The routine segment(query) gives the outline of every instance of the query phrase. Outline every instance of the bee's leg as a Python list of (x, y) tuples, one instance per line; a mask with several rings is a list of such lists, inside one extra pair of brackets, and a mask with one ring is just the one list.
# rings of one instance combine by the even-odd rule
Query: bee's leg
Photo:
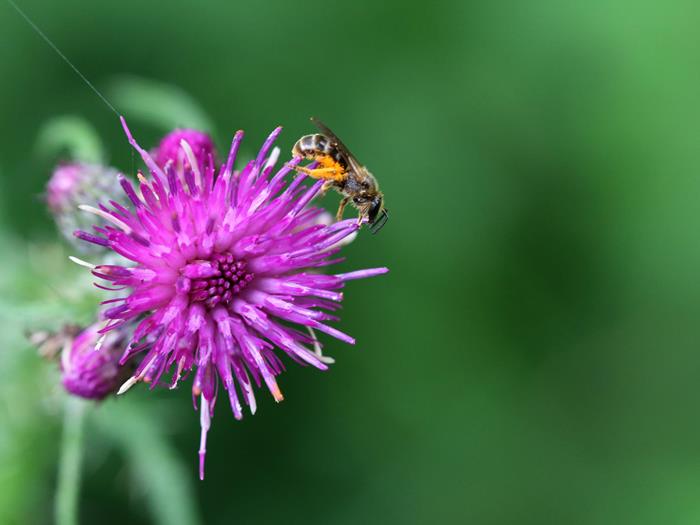
[(343, 218), (343, 214), (344, 210), (350, 199), (350, 197), (345, 197), (340, 201), (339, 206), (336, 215), (336, 221), (341, 221)]
[(333, 167), (327, 168), (319, 168), (311, 169), (299, 166), (294, 166), (293, 169), (298, 172), (303, 173), (313, 178), (339, 182), (345, 179), (345, 174), (338, 169)]
[(309, 175), (311, 175), (312, 170), (308, 168), (301, 166), (294, 166), (290, 164), (288, 166), (292, 168), (293, 170), (297, 172), (302, 173)]
[(343, 181), (345, 179), (345, 175), (342, 172), (335, 168), (318, 168), (309, 170), (308, 175), (313, 178), (339, 182)]
[(361, 210), (358, 216), (358, 220), (357, 222), (358, 226), (360, 226), (364, 223), (367, 218), (367, 213), (366, 208), (365, 210)]

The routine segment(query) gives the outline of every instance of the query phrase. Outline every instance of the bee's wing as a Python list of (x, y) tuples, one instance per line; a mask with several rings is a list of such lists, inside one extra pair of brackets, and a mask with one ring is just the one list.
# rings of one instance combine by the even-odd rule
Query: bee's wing
[(356, 173), (360, 173), (364, 168), (357, 160), (355, 156), (351, 153), (345, 144), (339, 139), (335, 133), (318, 119), (312, 116), (310, 119), (322, 133), (334, 142), (337, 147), (345, 156), (350, 165)]

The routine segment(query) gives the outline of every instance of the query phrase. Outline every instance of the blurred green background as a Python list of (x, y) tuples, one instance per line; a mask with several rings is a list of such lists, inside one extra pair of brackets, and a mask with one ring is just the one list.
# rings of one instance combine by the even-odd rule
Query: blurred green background
[[(158, 89), (150, 93), (148, 81), (182, 90), (203, 108), (221, 151), (239, 127), (247, 131), (244, 153), (250, 155), (277, 123), (286, 126), (280, 144), (286, 152), (300, 135), (312, 131), (307, 118), (316, 114), (334, 128), (379, 178), (392, 218), (379, 236), (364, 234), (348, 249), (346, 268), (388, 265), (390, 275), (348, 286), (341, 327), (358, 338), (357, 349), (325, 340), (336, 365), (325, 374), (292, 365), (280, 380), (286, 399), (279, 406), (262, 390), (258, 414), (236, 423), (222, 398), (210, 435), (207, 480), (196, 481), (197, 418), (187, 391), (150, 393), (143, 387), (94, 409), (89, 421), (80, 512), (83, 523), (265, 523), (694, 524), (700, 522), (700, 180), (700, 4), (691, 1), (345, 2), (44, 2), (25, 0), (19, 4), (126, 116), (139, 142), (150, 148), (164, 132)], [(68, 270), (40, 196), (55, 158), (40, 154), (36, 140), (46, 120), (71, 113), (92, 122), (107, 146), (110, 163), (131, 173), (133, 157), (115, 116), (11, 9), (0, 1), (0, 419), (0, 523), (50, 523), (60, 437), (61, 397), (55, 366), (41, 361), (21, 336), (25, 328), (59, 323), (69, 317), (57, 289)], [(165, 518), (174, 480), (159, 464), (180, 473), (191, 514)], [(109, 445), (157, 431), (170, 450)], [(128, 402), (142, 407), (147, 419), (127, 428), (118, 417)], [(181, 109), (193, 121), (207, 119), (194, 107)]]

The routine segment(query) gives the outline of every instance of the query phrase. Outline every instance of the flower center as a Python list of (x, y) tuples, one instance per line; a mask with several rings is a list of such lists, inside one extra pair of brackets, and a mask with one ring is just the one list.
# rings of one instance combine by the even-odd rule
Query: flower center
[(228, 304), (236, 294), (243, 290), (254, 277), (253, 273), (246, 270), (247, 263), (242, 260), (237, 260), (229, 253), (214, 254), (210, 261), (211, 265), (216, 270), (213, 276), (209, 277), (192, 279), (190, 297), (193, 302), (204, 302), (208, 308), (213, 308), (220, 304)]

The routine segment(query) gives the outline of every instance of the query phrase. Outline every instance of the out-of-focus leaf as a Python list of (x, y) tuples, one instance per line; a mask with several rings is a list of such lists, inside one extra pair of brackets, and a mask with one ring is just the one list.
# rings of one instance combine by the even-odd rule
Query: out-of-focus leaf
[(126, 398), (107, 402), (101, 409), (93, 414), (96, 427), (122, 449), (140, 486), (139, 492), (145, 495), (155, 523), (165, 525), (195, 525), (201, 523), (196, 503), (197, 499), (191, 484), (194, 474), (183, 466), (177, 454), (162, 431), (163, 425), (157, 424), (159, 417), (145, 413), (146, 407), (130, 402)]
[(0, 311), (3, 319), (10, 323), (10, 329), (21, 331), (26, 328), (57, 328), (66, 322), (85, 324), (93, 321), (100, 297), (96, 290), (91, 284), (92, 279), (89, 271), (69, 261), (67, 252), (63, 246), (57, 243), (26, 243), (8, 236), (3, 236), (0, 231), (0, 241), (4, 249), (0, 251), (0, 264), (4, 271), (0, 273)]
[(0, 231), (0, 268), (0, 386), (0, 486), (0, 523), (35, 523), (41, 510), (35, 501), (47, 498), (56, 436), (55, 413), (58, 407), (53, 405), (55, 387), (58, 383), (57, 368), (42, 362), (25, 340), (23, 329), (29, 321), (48, 315), (50, 308), (48, 301), (39, 301), (35, 304), (26, 302), (29, 290), (37, 288), (29, 283), (31, 270), (26, 263), (25, 255), (21, 243)]
[(55, 156), (66, 149), (69, 153), (70, 159), (90, 163), (101, 163), (104, 159), (104, 150), (100, 138), (90, 123), (81, 117), (70, 115), (66, 115), (49, 120), (40, 131), (37, 142), (37, 148), (40, 154), (47, 156)]
[(124, 114), (128, 118), (139, 119), (167, 131), (177, 127), (189, 127), (209, 132), (214, 134), (214, 126), (210, 118), (199, 104), (187, 93), (178, 87), (171, 85), (133, 76), (122, 76), (112, 80), (108, 89), (108, 96)]

